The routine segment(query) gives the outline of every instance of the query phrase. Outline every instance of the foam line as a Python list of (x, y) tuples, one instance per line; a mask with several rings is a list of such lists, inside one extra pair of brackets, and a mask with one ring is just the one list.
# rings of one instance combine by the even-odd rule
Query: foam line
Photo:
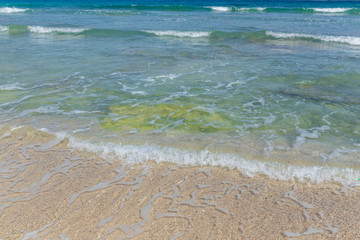
[(318, 40), (326, 42), (332, 42), (345, 43), (353, 45), (360, 45), (360, 37), (350, 36), (340, 36), (320, 35), (305, 34), (297, 33), (286, 33), (270, 31), (266, 31), (266, 34), (275, 38), (283, 39), (287, 39), (304, 38)]
[(343, 13), (347, 11), (351, 10), (351, 8), (310, 8), (312, 9), (316, 12), (329, 13)]
[(214, 11), (225, 12), (231, 11), (232, 9), (231, 7), (227, 7), (215, 6), (210, 6), (205, 8), (209, 8)]
[(211, 33), (212, 32), (202, 31), (176, 31), (171, 30), (167, 31), (144, 31), (144, 32), (153, 34), (157, 36), (161, 36), (176, 37), (185, 37), (194, 38), (209, 37)]
[(10, 14), (13, 13), (19, 13), (27, 11), (28, 9), (19, 8), (13, 7), (4, 7), (0, 8), (0, 13)]
[(90, 29), (82, 28), (74, 28), (56, 27), (52, 27), (34, 26), (28, 26), (29, 31), (33, 33), (37, 33), (41, 34), (57, 32), (60, 33), (80, 33)]
[(96, 144), (84, 141), (80, 141), (69, 135), (69, 142), (68, 146), (80, 150), (86, 150), (97, 154), (104, 158), (120, 159), (132, 164), (143, 163), (148, 161), (163, 162), (170, 162), (182, 165), (199, 165), (204, 166), (209, 165), (223, 167), (236, 168), (244, 174), (252, 177), (259, 174), (264, 174), (273, 179), (286, 180), (297, 180), (305, 182), (336, 182), (347, 185), (351, 185), (360, 174), (358, 170), (347, 168), (341, 168), (321, 166), (298, 166), (272, 162), (265, 162), (254, 160), (246, 160), (240, 154), (235, 154), (211, 152), (207, 150), (198, 151), (184, 150), (168, 147), (162, 147), (155, 145), (143, 145), (139, 146), (129, 145), (125, 145), (110, 143), (100, 143)]

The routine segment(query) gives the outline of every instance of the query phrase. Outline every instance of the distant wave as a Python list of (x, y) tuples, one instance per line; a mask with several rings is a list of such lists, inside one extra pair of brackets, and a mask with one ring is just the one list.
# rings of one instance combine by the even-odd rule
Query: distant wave
[(9, 26), (0, 26), (0, 31), (4, 32), (8, 32), (11, 34), (18, 34), (27, 33), (27, 32), (40, 34), (55, 33), (72, 33), (72, 34), (76, 33), (80, 33), (90, 29), (85, 28), (81, 28), (61, 27), (54, 27), (34, 26), (15, 25), (11, 25)]
[(140, 14), (140, 11), (128, 10), (115, 10), (97, 9), (93, 9), (91, 10), (79, 10), (75, 12), (78, 14), (87, 14), (104, 15), (122, 16), (131, 15), (136, 15)]
[(18, 13), (25, 12), (29, 9), (25, 9), (13, 7), (3, 7), (1, 8), (0, 9), (0, 13), (7, 13), (5, 14), (14, 13)]
[(159, 5), (120, 5), (106, 4), (102, 6), (95, 5), (97, 6), (86, 6), (85, 4), (84, 8), (101, 9), (120, 9), (135, 10), (156, 11), (207, 11), (205, 10), (210, 11), (210, 9), (206, 8), (193, 6), (177, 5), (167, 5), (163, 6)]
[(180, 37), (203, 38), (208, 38), (211, 40), (241, 39), (245, 40), (254, 41), (261, 41), (279, 39), (286, 39), (301, 40), (316, 41), (331, 42), (340, 43), (344, 43), (352, 45), (360, 45), (360, 37), (352, 36), (340, 36), (322, 35), (318, 35), (295, 33), (286, 33), (270, 31), (244, 32), (232, 32), (210, 31), (153, 31), (143, 31), (145, 32), (154, 34), (157, 36)]
[(292, 33), (284, 33), (280, 32), (266, 31), (266, 34), (275, 38), (284, 39), (301, 39), (318, 40), (326, 42), (332, 42), (345, 43), (353, 45), (360, 45), (360, 37), (350, 36), (339, 36), (319, 35), (306, 34)]
[(236, 10), (241, 11), (264, 11), (268, 8), (262, 7), (254, 7), (252, 8), (236, 8)]
[[(203, 6), (205, 7), (197, 6), (171, 5), (166, 6), (146, 5), (119, 5), (105, 4), (103, 5), (80, 5), (81, 9), (65, 10), (62, 8), (55, 9), (51, 8), (37, 8), (35, 12), (42, 11), (47, 11), (63, 13), (87, 14), (108, 15), (126, 15), (139, 14), (143, 11), (197, 11), (229, 12), (237, 12), (258, 13), (262, 12), (267, 13), (286, 13), (309, 14), (319, 14), (323, 13), (334, 14), (341, 14), (360, 15), (360, 8), (310, 8), (278, 7), (248, 7), (226, 6)], [(0, 13), (6, 14), (15, 13), (34, 12), (27, 8), (5, 7), (0, 8)]]
[(58, 27), (51, 27), (33, 26), (28, 26), (28, 30), (31, 32), (36, 33), (51, 33), (55, 32), (62, 33), (80, 33), (85, 31), (89, 29), (83, 28), (76, 28)]
[(253, 8), (233, 8), (233, 11), (238, 11), (259, 12), (265, 12), (272, 13), (270, 12), (279, 13), (293, 13), (306, 14), (327, 13), (333, 13), (354, 14), (360, 14), (360, 10), (356, 8), (288, 8), (262, 7), (255, 7)]
[(205, 8), (208, 8), (214, 11), (218, 11), (223, 12), (232, 11), (232, 7), (228, 7), (214, 6), (210, 6)]
[(210, 36), (211, 32), (201, 31), (143, 31), (145, 32), (157, 35), (158, 36), (166, 36), (183, 37), (188, 37), (195, 38), (206, 37)]
[(207, 31), (185, 31), (165, 30), (161, 31), (157, 30), (151, 30), (133, 31), (110, 29), (96, 29), (72, 27), (56, 27), (34, 26), (15, 25), (5, 26), (0, 26), (0, 32), (7, 32), (11, 34), (31, 33), (32, 34), (62, 34), (91, 37), (95, 37), (99, 36), (104, 37), (122, 37), (137, 36), (156, 37), (179, 38), (200, 38), (207, 39), (211, 41), (218, 41), (236, 39), (252, 42), (262, 42), (270, 40), (285, 39), (296, 41), (323, 42), (328, 42), (341, 43), (353, 45), (360, 45), (360, 37), (354, 36), (343, 36), (321, 35), (297, 33), (289, 33), (270, 31), (240, 32)]
[(234, 7), (230, 7), (212, 6), (208, 6), (210, 7), (205, 7), (211, 9), (213, 11), (227, 12), (232, 11), (232, 12), (241, 11), (256, 12), (260, 12), (266, 10), (266, 8), (264, 7), (256, 7), (242, 8)]
[(329, 13), (342, 13), (346, 12), (350, 10), (352, 10), (352, 8), (310, 8), (312, 9), (316, 12)]

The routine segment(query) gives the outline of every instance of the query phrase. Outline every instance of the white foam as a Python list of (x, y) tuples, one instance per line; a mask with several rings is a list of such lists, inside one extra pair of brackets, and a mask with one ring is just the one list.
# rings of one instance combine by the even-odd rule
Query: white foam
[(230, 7), (213, 6), (209, 6), (205, 8), (209, 8), (213, 10), (214, 11), (227, 12), (232, 10), (232, 8)]
[(3, 7), (1, 8), (0, 9), (0, 13), (7, 13), (5, 14), (14, 13), (18, 13), (27, 11), (28, 9), (17, 8), (13, 7)]
[(316, 12), (329, 13), (342, 13), (352, 9), (353, 8), (310, 8)]
[[(10, 91), (13, 90), (26, 90), (18, 85), (21, 85), (17, 83), (13, 83), (11, 84), (7, 84), (0, 86), (0, 90)], [(1, 30), (1, 25), (0, 27), (0, 32)]]
[(62, 33), (80, 33), (89, 29), (84, 28), (76, 28), (58, 27), (52, 27), (34, 26), (29, 26), (28, 28), (30, 32), (35, 33), (40, 33), (40, 34), (57, 32)]
[(263, 11), (267, 9), (264, 7), (254, 7), (252, 8), (237, 8), (238, 11), (255, 11), (253, 10), (258, 11)]
[(310, 38), (323, 41), (326, 42), (334, 42), (345, 43), (353, 45), (360, 45), (360, 37), (350, 36), (339, 36), (319, 35), (306, 34), (294, 33), (284, 33), (280, 32), (266, 31), (266, 34), (273, 37), (278, 38), (283, 38), (287, 39), (288, 38)]
[(198, 151), (184, 150), (168, 147), (162, 147), (155, 145), (143, 145), (139, 146), (108, 143), (101, 142), (96, 144), (91, 142), (81, 141), (69, 135), (69, 146), (80, 150), (84, 150), (96, 153), (100, 156), (109, 159), (117, 159), (124, 160), (129, 163), (141, 163), (149, 161), (162, 162), (170, 162), (182, 165), (192, 165), (203, 166), (207, 165), (234, 168), (251, 177), (260, 174), (264, 174), (272, 178), (282, 180), (297, 180), (305, 182), (336, 182), (349, 185), (354, 184), (357, 178), (360, 174), (360, 171), (349, 168), (340, 168), (320, 166), (297, 166), (271, 162), (265, 162), (254, 160), (247, 160), (237, 154), (211, 152), (207, 150)]
[(297, 129), (297, 132), (300, 134), (296, 139), (294, 146), (296, 148), (300, 147), (301, 145), (305, 143), (307, 138), (314, 139), (319, 138), (320, 134), (328, 130), (330, 130), (330, 127), (327, 125), (322, 125), (324, 126), (312, 128), (308, 130), (301, 129)]
[(198, 38), (211, 36), (210, 35), (211, 32), (203, 31), (174, 31), (170, 30), (168, 31), (143, 31), (145, 32), (154, 34), (158, 36), (166, 36), (179, 37), (183, 37)]
[(0, 32), (7, 31), (9, 30), (9, 27), (5, 26), (1, 26), (0, 24)]

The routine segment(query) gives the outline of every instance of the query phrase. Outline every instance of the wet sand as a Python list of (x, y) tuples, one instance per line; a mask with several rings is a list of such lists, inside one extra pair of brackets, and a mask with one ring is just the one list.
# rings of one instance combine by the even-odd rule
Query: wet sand
[(285, 239), (289, 238), (302, 239), (360, 239), (360, 187), (347, 187), (332, 183), (315, 184), (274, 180), (264, 176), (248, 177), (235, 170), (217, 167), (203, 166), (180, 166), (168, 163), (149, 162), (131, 166), (120, 159), (103, 159), (93, 153), (76, 151), (68, 147), (66, 138), (56, 138), (49, 134), (27, 127), (13, 130), (8, 127), (0, 129), (0, 239), (168, 239)]

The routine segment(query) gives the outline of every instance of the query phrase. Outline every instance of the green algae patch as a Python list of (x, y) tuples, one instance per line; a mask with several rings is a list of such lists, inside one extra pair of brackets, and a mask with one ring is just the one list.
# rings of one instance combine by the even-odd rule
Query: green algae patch
[(0, 90), (0, 102), (3, 103), (10, 102), (20, 98), (21, 96), (21, 92), (16, 90)]
[(102, 120), (102, 125), (106, 130), (125, 132), (129, 131), (146, 132), (160, 130), (163, 128), (170, 129), (175, 129), (180, 131), (199, 132), (205, 132), (228, 131), (233, 129), (230, 119), (217, 112), (211, 112), (196, 108), (196, 106), (191, 105), (181, 106), (173, 104), (158, 104), (151, 106), (133, 106), (129, 105), (121, 106), (111, 106), (109, 115)]

